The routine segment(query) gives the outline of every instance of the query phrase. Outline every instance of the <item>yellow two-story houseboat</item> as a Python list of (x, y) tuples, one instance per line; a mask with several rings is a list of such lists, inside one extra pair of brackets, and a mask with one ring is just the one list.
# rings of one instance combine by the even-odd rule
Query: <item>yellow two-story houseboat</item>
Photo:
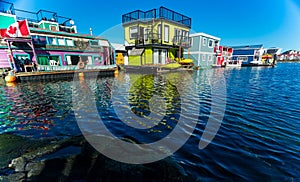
[(122, 15), (122, 22), (124, 29), (125, 46), (128, 51), (128, 66), (140, 66), (163, 65), (179, 59), (175, 58), (181, 58), (183, 54), (182, 49), (190, 47), (190, 39), (189, 37), (191, 25), (191, 18), (161, 6), (159, 9), (152, 9), (148, 11), (144, 11), (138, 10)]

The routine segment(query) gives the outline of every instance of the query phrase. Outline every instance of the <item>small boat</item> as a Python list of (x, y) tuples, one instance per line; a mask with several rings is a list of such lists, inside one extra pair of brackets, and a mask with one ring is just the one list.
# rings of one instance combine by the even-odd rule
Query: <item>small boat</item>
[(225, 63), (225, 67), (241, 67), (242, 63), (242, 61), (240, 60), (230, 60), (226, 62)]
[(262, 65), (262, 61), (254, 60), (255, 61), (251, 61), (250, 64), (258, 65)]

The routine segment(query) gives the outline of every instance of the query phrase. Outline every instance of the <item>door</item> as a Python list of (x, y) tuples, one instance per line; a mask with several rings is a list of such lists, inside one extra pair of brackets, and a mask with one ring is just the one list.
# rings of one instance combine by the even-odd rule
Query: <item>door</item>
[(153, 64), (159, 64), (159, 50), (158, 49), (154, 49), (153, 52)]
[(161, 64), (166, 64), (167, 54), (167, 50), (162, 50), (161, 53)]

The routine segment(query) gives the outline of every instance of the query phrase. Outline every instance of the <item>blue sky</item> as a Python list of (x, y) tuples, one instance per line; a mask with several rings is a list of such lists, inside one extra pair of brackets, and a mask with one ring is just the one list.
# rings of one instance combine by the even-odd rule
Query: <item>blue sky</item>
[(112, 42), (116, 42), (123, 43), (123, 33), (121, 23), (121, 15), (135, 10), (147, 10), (163, 6), (183, 14), (192, 18), (192, 32), (204, 32), (221, 38), (221, 44), (231, 46), (237, 45), (260, 44), (264, 44), (264, 47), (281, 47), (285, 50), (294, 49), (300, 50), (300, 0), (232, 0), (228, 1), (222, 0), (187, 0), (185, 1), (173, 0), (109, 0), (111, 1), (90, 0), (81, 1), (77, 0), (49, 0), (45, 1), (37, 0), (14, 0), (15, 8), (22, 9), (35, 12), (41, 9), (57, 12), (59, 15), (72, 18), (77, 26), (79, 33), (89, 33), (89, 28), (92, 27), (94, 35), (101, 35), (106, 37)]

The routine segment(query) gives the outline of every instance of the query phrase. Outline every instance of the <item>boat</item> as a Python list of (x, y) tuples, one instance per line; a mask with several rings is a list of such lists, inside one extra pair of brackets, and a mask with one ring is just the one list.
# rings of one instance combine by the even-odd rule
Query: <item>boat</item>
[(251, 60), (250, 64), (257, 65), (262, 65), (263, 64), (262, 61), (256, 60), (252, 61)]
[[(77, 27), (72, 19), (62, 16), (60, 16), (55, 12), (45, 10), (41, 10), (37, 12), (30, 12), (23, 10), (14, 8), (13, 4), (8, 2), (0, 1), (0, 6), (1, 8), (3, 3), (7, 3), (11, 6), (2, 6), (4, 7), (8, 7), (7, 11), (2, 12), (1, 15), (4, 22), (11, 22), (12, 24), (7, 24), (0, 25), (1, 34), (0, 37), (0, 58), (8, 58), (0, 60), (0, 68), (6, 69), (9, 68), (15, 71), (17, 77), (25, 72), (31, 72), (25, 74), (45, 73), (54, 72), (79, 71), (83, 70), (96, 71), (116, 69), (116, 66), (114, 58), (114, 48), (108, 40), (102, 37), (94, 36), (91, 31), (90, 34), (81, 34), (77, 32)], [(6, 33), (12, 26), (18, 26), (19, 29), (22, 30), (20, 34), (12, 35)], [(27, 18), (32, 14), (36, 15), (36, 19)], [(20, 13), (24, 17), (19, 17)]]

